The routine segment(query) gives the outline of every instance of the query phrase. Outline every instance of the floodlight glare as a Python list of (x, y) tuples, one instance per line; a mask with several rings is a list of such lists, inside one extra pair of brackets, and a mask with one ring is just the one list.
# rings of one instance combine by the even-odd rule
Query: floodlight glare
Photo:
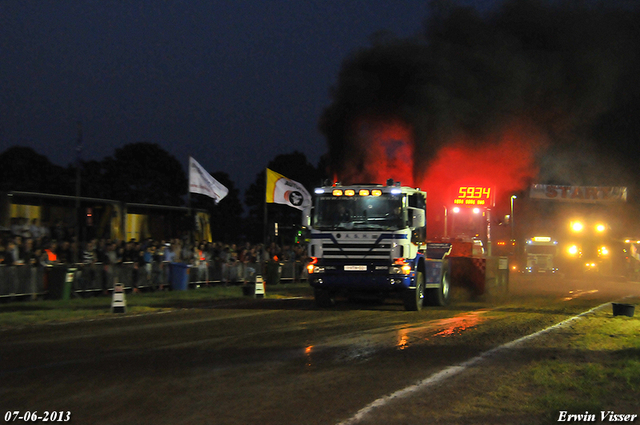
[(582, 223), (578, 221), (576, 221), (571, 223), (571, 227), (572, 231), (576, 232), (580, 232), (582, 231), (584, 227)]

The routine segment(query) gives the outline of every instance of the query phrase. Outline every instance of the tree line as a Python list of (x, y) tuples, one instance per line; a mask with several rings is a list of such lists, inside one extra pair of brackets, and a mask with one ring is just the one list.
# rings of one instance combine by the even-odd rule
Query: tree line
[[(63, 167), (51, 163), (47, 157), (37, 153), (31, 147), (13, 146), (0, 154), (0, 192), (22, 191), (75, 196), (78, 166), (80, 167), (80, 196), (113, 200), (124, 202), (176, 206), (185, 206), (188, 198), (188, 176), (180, 162), (156, 143), (137, 142), (115, 149), (114, 155), (100, 160), (83, 161)], [(226, 242), (237, 242), (243, 240), (257, 242), (262, 240), (264, 224), (265, 172), (258, 173), (255, 180), (246, 191), (242, 201), (240, 191), (226, 172), (209, 172), (213, 177), (229, 189), (229, 194), (216, 205), (210, 197), (191, 193), (191, 207), (207, 210), (211, 216), (211, 226), (214, 239)], [(317, 166), (312, 165), (302, 153), (296, 152), (278, 155), (265, 166), (303, 184), (310, 189), (326, 178), (323, 158)], [(300, 211), (284, 205), (270, 204), (267, 211), (268, 225), (278, 224), (281, 229), (300, 224)]]

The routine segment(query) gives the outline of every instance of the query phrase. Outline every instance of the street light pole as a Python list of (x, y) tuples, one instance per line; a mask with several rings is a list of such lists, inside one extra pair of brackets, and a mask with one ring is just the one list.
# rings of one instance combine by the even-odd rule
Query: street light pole
[(513, 252), (514, 242), (515, 242), (514, 229), (514, 201), (517, 197), (516, 195), (512, 195), (510, 199), (511, 211), (510, 221), (511, 233), (511, 243), (512, 247), (511, 251)]
[(492, 256), (492, 252), (491, 229), (491, 209), (487, 207), (486, 212), (486, 230), (487, 250), (487, 254), (488, 256)]

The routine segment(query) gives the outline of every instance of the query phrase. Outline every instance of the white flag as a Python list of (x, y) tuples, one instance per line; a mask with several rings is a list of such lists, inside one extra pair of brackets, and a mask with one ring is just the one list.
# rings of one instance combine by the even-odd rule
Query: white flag
[(211, 176), (196, 160), (189, 156), (189, 191), (192, 193), (199, 193), (213, 198), (216, 204), (228, 194), (228, 189)]
[(267, 168), (266, 200), (267, 203), (272, 203), (285, 204), (295, 208), (303, 210), (307, 207), (311, 205), (311, 196), (302, 184), (287, 178), (282, 175)]

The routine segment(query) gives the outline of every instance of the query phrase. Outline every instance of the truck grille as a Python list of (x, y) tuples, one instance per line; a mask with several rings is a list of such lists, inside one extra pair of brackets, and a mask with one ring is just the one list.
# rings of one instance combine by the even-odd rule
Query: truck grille
[(347, 243), (335, 243), (331, 241), (323, 241), (322, 247), (323, 253), (323, 257), (329, 259), (347, 259), (351, 258), (366, 259), (375, 259), (388, 260), (390, 257), (391, 243), (376, 243), (369, 240), (358, 243), (351, 242)]

